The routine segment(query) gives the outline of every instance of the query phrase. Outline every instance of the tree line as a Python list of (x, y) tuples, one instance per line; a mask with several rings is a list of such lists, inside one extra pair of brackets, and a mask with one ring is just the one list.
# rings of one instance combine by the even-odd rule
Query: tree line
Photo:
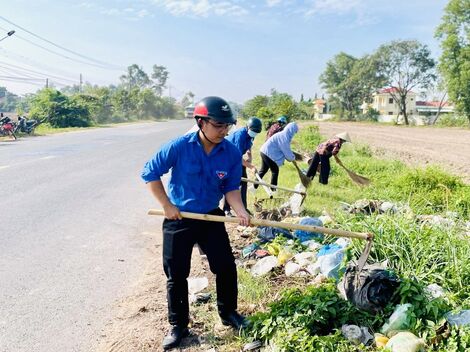
[(445, 9), (441, 24), (436, 29), (435, 36), (440, 42), (442, 53), (438, 61), (434, 60), (428, 47), (415, 40), (398, 40), (382, 45), (374, 53), (358, 58), (343, 52), (339, 53), (327, 63), (327, 67), (320, 77), (320, 82), (329, 95), (332, 103), (341, 117), (353, 120), (359, 113), (359, 108), (363, 102), (370, 103), (374, 92), (381, 88), (391, 88), (389, 93), (399, 108), (400, 113), (404, 118), (405, 124), (409, 124), (407, 105), (407, 97), (410, 91), (414, 90), (424, 95), (434, 94), (433, 98), (443, 101), (447, 97), (455, 105), (457, 113), (467, 118), (470, 124), (470, 0), (450, 0)]
[(27, 94), (23, 99), (7, 91), (4, 87), (0, 87), (0, 109), (4, 111), (16, 111), (20, 114), (28, 113), (29, 117), (48, 123), (53, 127), (85, 127), (97, 124), (122, 122), (143, 119), (175, 118), (183, 116), (183, 106), (193, 99), (194, 94), (190, 92), (186, 94), (181, 103), (170, 97), (163, 96), (163, 92), (166, 86), (169, 75), (168, 70), (163, 66), (153, 65), (151, 75), (147, 74), (140, 65), (134, 64), (127, 68), (126, 72), (120, 76), (120, 84), (116, 85), (102, 86), (88, 84), (68, 86), (58, 90), (52, 87), (42, 89), (34, 94)]

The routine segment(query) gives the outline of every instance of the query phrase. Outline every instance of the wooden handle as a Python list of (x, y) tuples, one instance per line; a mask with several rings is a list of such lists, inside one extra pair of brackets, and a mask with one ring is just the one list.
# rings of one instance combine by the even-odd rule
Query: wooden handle
[(299, 191), (293, 189), (287, 188), (281, 186), (277, 186), (273, 185), (260, 181), (252, 180), (247, 178), (243, 178), (242, 176), (241, 180), (245, 182), (248, 182), (261, 185), (268, 186), (268, 187), (283, 190), (288, 191), (293, 193), (297, 193), (305, 196), (306, 194), (305, 192)]
[[(291, 230), (299, 230), (329, 234), (338, 237), (344, 237), (368, 240), (373, 238), (373, 234), (347, 231), (338, 229), (331, 229), (319, 226), (295, 224), (252, 218), (250, 220), (251, 225), (258, 226), (265, 226), (283, 228)], [(187, 212), (180, 212), (184, 219), (185, 218), (209, 221), (222, 222), (239, 223), (239, 219), (235, 217), (230, 217), (207, 214), (203, 214)], [(147, 215), (155, 215), (164, 216), (164, 211), (159, 209), (150, 209)]]
[[(273, 193), (270, 188), (269, 189), (266, 185), (262, 185), (262, 187), (271, 199), (273, 197)], [(255, 172), (255, 176), (258, 180), (260, 182), (264, 183), (261, 178), (257, 172)]]

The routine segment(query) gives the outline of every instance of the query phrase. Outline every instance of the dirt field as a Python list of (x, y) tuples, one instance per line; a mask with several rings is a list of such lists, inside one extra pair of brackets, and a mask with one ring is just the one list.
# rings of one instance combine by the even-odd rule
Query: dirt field
[[(462, 175), (466, 181), (470, 183), (470, 130), (430, 128), (416, 128), (387, 126), (353, 123), (331, 123), (323, 122), (319, 124), (321, 133), (326, 136), (331, 136), (339, 132), (348, 131), (353, 141), (370, 145), (376, 154), (388, 158), (398, 159), (412, 165), (437, 164), (449, 171)], [(155, 244), (148, 251), (148, 264), (140, 281), (136, 283), (134, 293), (116, 304), (116, 312), (115, 319), (106, 326), (102, 333), (102, 338), (98, 343), (97, 351), (127, 351), (131, 352), (138, 351), (145, 352), (161, 350), (161, 342), (167, 330), (165, 281), (161, 261), (161, 234), (155, 232)], [(193, 263), (191, 276), (210, 276), (206, 265), (199, 255), (193, 255)], [(199, 344), (197, 334), (191, 338), (185, 339), (181, 351), (208, 351), (211, 347)]]
[(320, 122), (319, 125), (321, 133), (326, 136), (332, 136), (339, 132), (348, 131), (353, 141), (367, 144), (372, 147), (376, 154), (388, 158), (400, 160), (410, 165), (422, 165), (436, 164), (448, 171), (462, 176), (470, 184), (470, 129), (433, 128), (421, 127), (387, 126), (375, 124), (347, 123), (338, 123)]

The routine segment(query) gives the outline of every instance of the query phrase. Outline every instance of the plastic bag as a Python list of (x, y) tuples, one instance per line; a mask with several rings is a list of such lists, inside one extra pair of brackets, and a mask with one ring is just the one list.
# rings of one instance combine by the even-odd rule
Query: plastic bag
[(343, 297), (352, 303), (357, 307), (368, 312), (380, 312), (387, 304), (391, 302), (399, 285), (399, 280), (395, 275), (379, 266), (375, 265), (365, 265), (362, 271), (358, 273), (358, 267), (353, 264), (349, 264), (346, 269), (345, 273), (341, 282), (339, 283), (338, 288)]
[(320, 265), (320, 272), (327, 277), (338, 279), (339, 275), (339, 269), (344, 256), (344, 251), (340, 249), (330, 254), (321, 256), (318, 260)]
[(449, 312), (445, 316), (448, 322), (452, 325), (462, 326), (466, 326), (470, 325), (470, 310), (464, 310), (460, 312), (453, 314)]
[(383, 334), (387, 335), (392, 332), (395, 331), (405, 330), (409, 328), (410, 322), (410, 318), (409, 314), (412, 307), (410, 303), (406, 304), (397, 305), (393, 313), (389, 318), (387, 323), (384, 324), (381, 330)]
[(270, 227), (266, 227), (262, 226), (264, 227), (258, 227), (258, 237), (262, 243), (273, 241), (275, 237), (281, 235), (289, 239), (293, 238), (292, 234), (287, 230), (286, 229)]
[(275, 256), (268, 256), (261, 259), (252, 267), (251, 272), (254, 276), (261, 276), (266, 274), (270, 272), (273, 268), (277, 266), (278, 262), (278, 258)]
[(414, 352), (423, 351), (425, 346), (424, 340), (420, 339), (410, 332), (399, 332), (391, 338), (387, 343), (385, 347), (389, 349), (393, 352)]
[[(324, 238), (324, 235), (320, 233), (301, 230), (295, 230), (294, 232), (294, 236), (298, 238), (301, 242), (312, 240), (312, 239), (321, 240)], [(303, 225), (318, 226), (323, 226), (323, 225), (322, 221), (318, 218), (309, 217), (305, 217), (300, 220), (299, 224)]]

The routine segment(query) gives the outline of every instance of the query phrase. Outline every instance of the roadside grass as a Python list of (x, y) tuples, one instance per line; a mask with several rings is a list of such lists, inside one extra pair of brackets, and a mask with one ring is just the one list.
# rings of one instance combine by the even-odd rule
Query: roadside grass
[[(412, 303), (410, 331), (428, 340), (436, 337), (436, 330), (443, 322), (442, 317), (445, 312), (470, 308), (470, 241), (463, 224), (469, 221), (470, 211), (470, 187), (458, 177), (447, 173), (438, 167), (412, 168), (397, 160), (384, 160), (375, 158), (368, 146), (348, 143), (343, 146), (339, 156), (345, 165), (355, 172), (372, 179), (372, 186), (364, 188), (353, 183), (344, 171), (333, 160), (329, 185), (318, 184), (317, 176), (308, 190), (304, 208), (304, 215), (318, 216), (323, 212), (330, 214), (336, 222), (332, 226), (346, 230), (374, 233), (375, 237), (369, 260), (373, 262), (387, 261), (388, 265), (402, 280), (399, 292), (399, 303)], [(354, 347), (340, 335), (335, 322), (327, 334), (316, 334), (311, 326), (336, 319), (354, 322), (362, 316), (365, 320), (361, 322), (376, 331), (391, 313), (394, 306), (387, 307), (383, 315), (372, 317), (363, 316), (361, 312), (351, 310), (335, 299), (336, 287), (326, 285), (323, 291), (315, 291), (305, 282), (297, 286), (292, 282), (279, 280), (279, 276), (266, 278), (275, 281), (258, 283), (248, 273), (244, 273), (239, 276), (241, 306), (256, 305), (258, 313), (253, 316), (254, 328), (245, 333), (244, 340), (249, 341), (258, 338), (287, 351), (350, 351), (377, 350), (370, 347)], [(360, 199), (374, 199), (393, 202), (400, 210), (395, 213), (373, 214), (350, 214), (341, 209), (342, 203), (351, 204)], [(464, 351), (470, 344), (470, 328), (464, 329), (453, 329), (448, 339), (441, 339), (428, 349), (434, 351)], [(319, 142), (324, 140), (314, 125), (302, 129), (294, 138), (293, 148), (298, 151), (312, 153)], [(293, 165), (287, 162), (280, 170), (279, 185), (294, 188), (300, 181)], [(343, 315), (312, 323), (310, 317), (324, 307), (325, 302), (331, 302), (330, 310), (324, 317), (339, 309), (343, 311)], [(447, 293), (445, 298), (430, 300), (423, 289), (429, 284), (439, 284)], [(451, 223), (427, 224), (418, 221), (417, 215), (442, 215)], [(364, 242), (354, 239), (351, 248), (351, 255), (357, 258), (363, 250)], [(260, 186), (254, 195), (249, 193), (249, 206), (256, 199), (266, 197)], [(253, 150), (258, 151), (265, 138), (262, 134), (255, 142)], [(255, 165), (260, 165), (259, 153), (254, 152), (253, 157)], [(263, 180), (269, 183), (270, 175), (269, 171)], [(243, 288), (256, 286), (245, 293)], [(315, 300), (319, 294), (325, 299)], [(297, 287), (297, 291), (291, 292), (293, 287)]]

